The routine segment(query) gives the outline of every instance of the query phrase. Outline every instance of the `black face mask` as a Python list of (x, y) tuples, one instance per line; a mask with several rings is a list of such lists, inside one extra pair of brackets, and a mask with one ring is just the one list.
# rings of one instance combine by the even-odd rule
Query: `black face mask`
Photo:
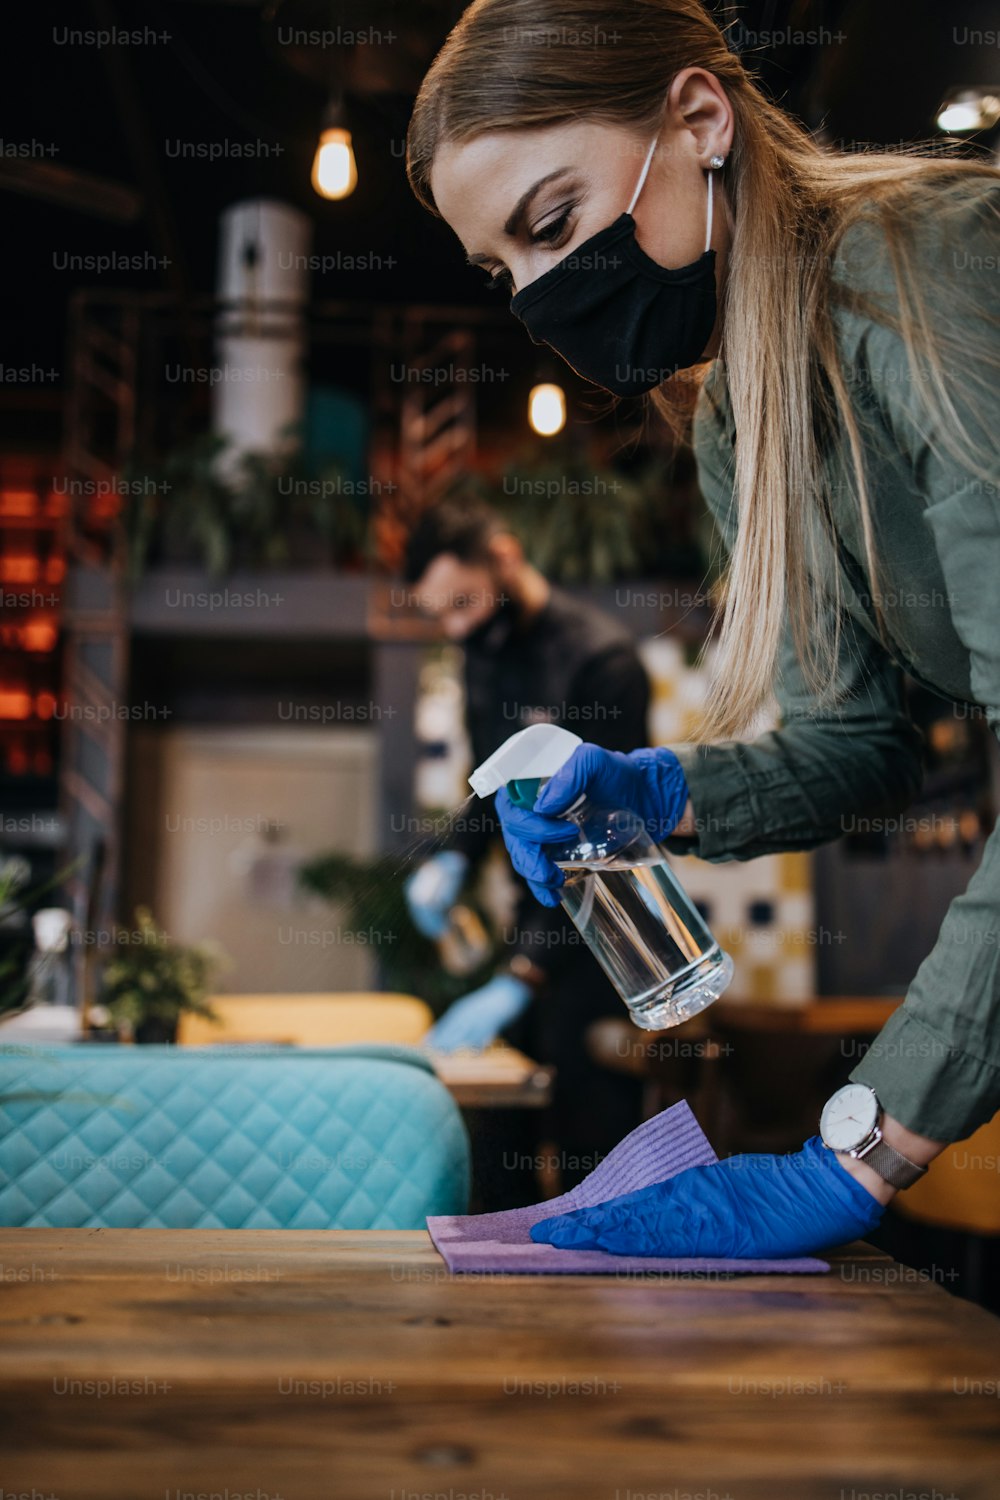
[(550, 345), (576, 372), (615, 395), (640, 395), (701, 359), (716, 322), (715, 250), (709, 248), (712, 218), (712, 175), (709, 171), (706, 249), (694, 263), (673, 269), (660, 266), (643, 251), (635, 239), (635, 223), (631, 212), (643, 186), (656, 144), (654, 139), (628, 209), (608, 227), (594, 235), (512, 298), (510, 309), (524, 323), (534, 342)]

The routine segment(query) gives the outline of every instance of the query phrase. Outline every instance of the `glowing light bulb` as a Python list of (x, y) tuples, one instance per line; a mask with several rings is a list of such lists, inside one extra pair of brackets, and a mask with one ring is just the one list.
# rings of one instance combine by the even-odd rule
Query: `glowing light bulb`
[(313, 187), (319, 195), (332, 200), (344, 199), (352, 193), (357, 183), (357, 170), (350, 132), (342, 127), (329, 127), (322, 130), (313, 165), (311, 179)]
[(978, 105), (971, 102), (960, 101), (948, 105), (942, 109), (937, 118), (937, 124), (941, 130), (951, 132), (967, 131), (976, 129), (980, 121), (980, 111)]
[(529, 397), (529, 422), (535, 432), (543, 436), (553, 436), (562, 430), (566, 421), (566, 404), (564, 390), (554, 383), (543, 383), (532, 388)]
[(936, 117), (938, 126), (941, 130), (949, 132), (966, 132), (976, 130), (992, 129), (1000, 119), (1000, 97), (980, 87), (952, 92), (943, 102)]

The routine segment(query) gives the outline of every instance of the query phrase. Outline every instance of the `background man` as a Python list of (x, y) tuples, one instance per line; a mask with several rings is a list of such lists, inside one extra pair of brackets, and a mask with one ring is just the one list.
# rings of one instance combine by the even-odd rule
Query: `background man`
[[(647, 743), (648, 680), (631, 637), (614, 618), (552, 585), (525, 557), (521, 544), (496, 513), (473, 498), (443, 502), (424, 513), (410, 537), (405, 576), (447, 637), (463, 646), (467, 728), (475, 765), (518, 730), (536, 722), (553, 721), (610, 750), (631, 750)], [(514, 1127), (523, 1142), (542, 1134), (558, 1143), (563, 1189), (580, 1180), (612, 1146), (641, 1121), (638, 1080), (608, 1071), (590, 1060), (583, 1038), (589, 1023), (603, 1016), (624, 1017), (623, 1004), (561, 908), (544, 908), (531, 898), (527, 886), (516, 877), (521, 888), (513, 930), (504, 935), (508, 957), (488, 984), (453, 1003), (429, 1034), (427, 1043), (442, 1050), (485, 1046), (501, 1033), (536, 1059), (558, 1068), (552, 1108), (540, 1122), (535, 1111), (520, 1111)], [(414, 924), (429, 938), (443, 934), (449, 909), (500, 831), (490, 805), (482, 804), (478, 816), (449, 835), (446, 847), (424, 863), (407, 884), (407, 898)], [(525, 1174), (507, 1170), (490, 1191), (491, 1207), (501, 1206), (499, 1199), (527, 1202)]]

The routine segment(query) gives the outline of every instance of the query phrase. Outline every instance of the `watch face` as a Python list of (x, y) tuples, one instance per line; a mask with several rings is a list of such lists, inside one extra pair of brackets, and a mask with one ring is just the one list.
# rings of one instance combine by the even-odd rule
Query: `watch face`
[(825, 1144), (833, 1150), (848, 1151), (858, 1148), (871, 1134), (877, 1123), (879, 1111), (878, 1102), (873, 1090), (866, 1085), (851, 1083), (838, 1090), (827, 1102), (823, 1110), (820, 1123), (820, 1134)]

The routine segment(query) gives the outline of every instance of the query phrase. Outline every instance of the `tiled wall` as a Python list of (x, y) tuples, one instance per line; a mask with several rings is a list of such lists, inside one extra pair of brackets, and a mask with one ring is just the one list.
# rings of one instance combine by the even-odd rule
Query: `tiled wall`
[[(736, 972), (726, 998), (791, 1005), (815, 996), (816, 935), (810, 854), (790, 853), (716, 865), (691, 857), (675, 858), (674, 868), (691, 897), (700, 905), (717, 939), (733, 958)], [(697, 729), (706, 696), (708, 671), (688, 661), (680, 644), (673, 637), (656, 637), (640, 642), (640, 651), (652, 682), (651, 735), (654, 744), (672, 744), (688, 738)]]

